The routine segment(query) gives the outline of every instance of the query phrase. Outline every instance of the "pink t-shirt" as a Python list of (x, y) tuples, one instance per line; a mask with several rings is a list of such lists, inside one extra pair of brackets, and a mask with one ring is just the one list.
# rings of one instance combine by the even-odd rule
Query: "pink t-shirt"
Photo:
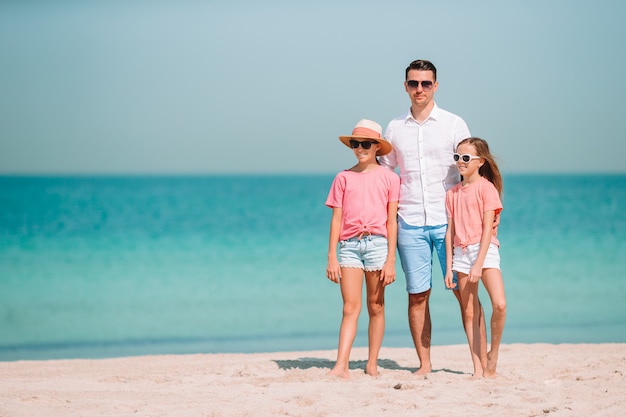
[(360, 173), (347, 170), (337, 174), (333, 182), (325, 204), (329, 207), (335, 207), (342, 208), (342, 225), (339, 240), (345, 240), (357, 236), (364, 232), (387, 237), (387, 203), (399, 201), (400, 185), (400, 178), (395, 172), (380, 166), (370, 172)]
[[(454, 221), (455, 233), (453, 244), (454, 247), (466, 247), (472, 244), (480, 243), (483, 226), (483, 213), (486, 211), (494, 210), (496, 215), (502, 211), (502, 204), (497, 190), (493, 184), (482, 176), (479, 180), (464, 187), (461, 182), (457, 184), (446, 193), (446, 207), (448, 214)], [(497, 226), (492, 231), (491, 242), (499, 247), (499, 242), (497, 238)]]

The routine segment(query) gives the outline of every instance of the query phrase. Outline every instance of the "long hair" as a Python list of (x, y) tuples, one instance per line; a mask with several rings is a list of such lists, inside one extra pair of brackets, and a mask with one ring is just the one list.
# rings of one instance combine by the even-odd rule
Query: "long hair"
[(463, 144), (470, 144), (475, 148), (479, 157), (483, 158), (485, 162), (479, 169), (479, 174), (493, 183), (500, 196), (502, 196), (503, 188), (503, 184), (502, 177), (494, 156), (490, 152), (488, 144), (485, 140), (477, 137), (471, 137), (462, 140), (457, 146)]

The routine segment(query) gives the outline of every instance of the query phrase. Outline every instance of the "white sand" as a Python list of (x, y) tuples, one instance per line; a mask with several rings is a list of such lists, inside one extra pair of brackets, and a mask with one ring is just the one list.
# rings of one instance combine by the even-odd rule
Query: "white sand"
[(383, 348), (379, 364), (381, 375), (375, 379), (364, 374), (366, 348), (357, 348), (352, 350), (351, 379), (343, 380), (326, 376), (335, 359), (335, 351), (286, 352), (253, 354), (206, 354), (132, 357), (115, 359), (0, 362), (0, 416), (85, 416), (222, 416), (226, 417), (261, 416), (425, 416), (429, 417), (448, 416), (603, 416), (620, 417), (626, 415), (626, 344), (508, 344), (501, 347), (498, 379), (470, 380), (471, 363), (467, 346), (433, 346), (432, 353), (434, 372), (425, 377), (416, 377), (417, 358), (413, 348)]

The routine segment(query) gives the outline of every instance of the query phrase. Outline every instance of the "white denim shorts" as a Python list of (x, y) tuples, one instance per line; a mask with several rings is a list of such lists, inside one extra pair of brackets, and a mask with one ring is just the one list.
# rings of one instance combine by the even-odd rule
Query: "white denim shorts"
[[(480, 244), (475, 244), (469, 245), (465, 248), (459, 247), (454, 247), (452, 270), (461, 273), (468, 274), (478, 255)], [(483, 269), (488, 268), (494, 268), (500, 270), (500, 261), (499, 248), (494, 244), (490, 244), (485, 259), (483, 266)]]

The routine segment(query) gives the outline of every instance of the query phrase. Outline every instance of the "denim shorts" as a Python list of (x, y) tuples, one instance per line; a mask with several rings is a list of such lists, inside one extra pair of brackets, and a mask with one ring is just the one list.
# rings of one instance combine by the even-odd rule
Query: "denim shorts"
[[(406, 289), (409, 294), (418, 294), (427, 291), (432, 288), (433, 251), (435, 251), (438, 257), (443, 276), (445, 278), (446, 266), (446, 258), (445, 237), (447, 229), (447, 225), (428, 226), (413, 226), (406, 223), (399, 216), (398, 221), (398, 251), (406, 281)], [(458, 289), (456, 273), (452, 281), (456, 284), (454, 289)]]
[[(466, 248), (456, 247), (454, 249), (453, 262), (452, 269), (461, 273), (468, 274), (472, 265), (474, 264), (477, 258), (480, 246), (478, 242), (477, 244), (468, 245)], [(483, 265), (483, 269), (490, 268), (500, 269), (500, 263), (499, 248), (494, 244), (490, 244)]]
[(374, 271), (381, 270), (387, 258), (388, 250), (388, 241), (384, 236), (376, 235), (368, 235), (361, 238), (356, 237), (341, 241), (340, 240), (339, 258), (339, 263), (342, 268), (357, 268), (366, 271)]

